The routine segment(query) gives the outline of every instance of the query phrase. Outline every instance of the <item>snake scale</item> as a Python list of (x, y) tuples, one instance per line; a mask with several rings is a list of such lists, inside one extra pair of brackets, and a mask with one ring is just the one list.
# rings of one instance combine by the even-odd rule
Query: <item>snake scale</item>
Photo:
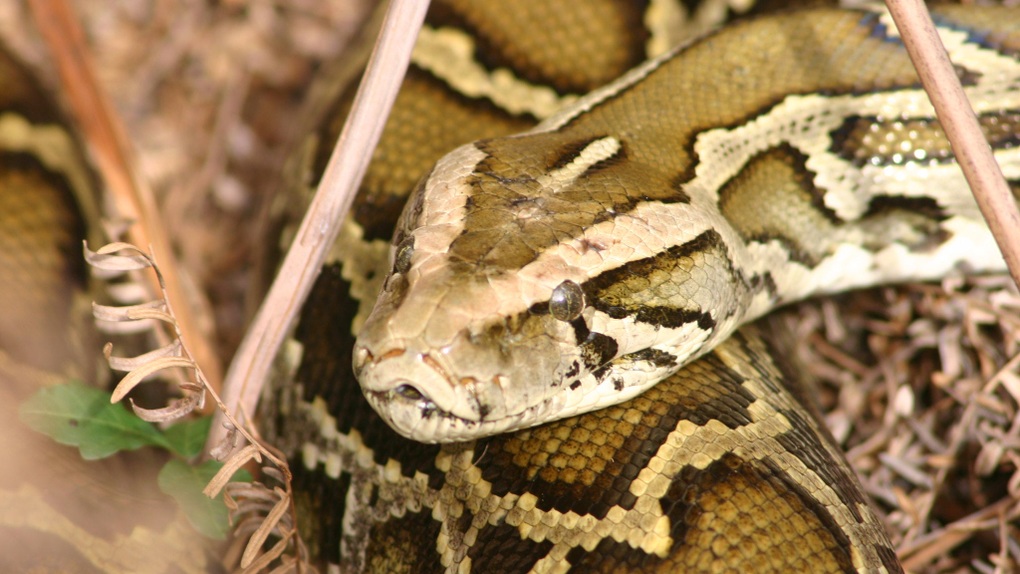
[[(267, 407), (277, 435), (299, 462), (297, 484), (320, 520), (308, 526), (315, 549), (342, 571), (659, 572), (692, 571), (901, 571), (894, 552), (848, 466), (815, 419), (795, 376), (778, 363), (754, 328), (735, 329), (777, 305), (813, 294), (887, 281), (938, 277), (958, 266), (977, 272), (1000, 269), (1003, 263), (978, 216), (888, 16), (878, 11), (809, 10), (748, 19), (671, 53), (680, 33), (659, 23), (686, 9), (670, 3), (592, 2), (583, 15), (535, 2), (507, 12), (484, 3), (440, 2), (433, 7), (374, 163), (297, 328), (292, 381)], [(1017, 74), (1015, 12), (945, 6), (936, 13), (960, 73), (1008, 178), (1016, 178)], [(333, 141), (353, 88), (338, 87), (317, 140)], [(326, 153), (310, 144), (291, 164), (296, 176), (321, 173)], [(348, 369), (352, 359), (370, 403), (383, 415), (370, 411)], [(545, 122), (522, 137), (497, 139), (541, 121)], [(605, 88), (595, 89), (648, 58), (654, 58)], [(438, 161), (445, 150), (478, 139)], [(409, 443), (401, 434), (442, 445)]]
[[(525, 0), (512, 5), (453, 0), (436, 2), (373, 165), (280, 364), (286, 371), (263, 406), (267, 433), (291, 456), (304, 535), (326, 570), (346, 572), (647, 572), (710, 571), (901, 572), (894, 551), (853, 473), (819, 421), (807, 391), (756, 326), (737, 328), (775, 305), (817, 293), (885, 281), (937, 277), (958, 266), (979, 273), (1002, 265), (981, 225), (887, 16), (877, 11), (820, 8), (747, 18), (674, 52), (671, 46), (727, 15), (721, 3), (590, 1), (580, 7)], [(5, 206), (39, 215), (30, 227), (68, 229), (68, 236), (47, 237), (49, 247), (0, 249), (0, 254), (33, 252), (28, 260), (1, 259), (0, 287), (28, 302), (36, 293), (65, 293), (82, 274), (68, 254), (95, 208), (73, 191), (88, 187), (78, 154), (36, 145), (35, 126), (54, 121), (23, 103), (44, 97), (0, 94)], [(1017, 179), (1017, 9), (944, 6), (935, 15), (988, 136), (1011, 181)], [(289, 166), (290, 180), (314, 185), (353, 94), (348, 65), (313, 116), (316, 129)], [(475, 350), (497, 342), (496, 361), (445, 359), (424, 346), (459, 337)], [(64, 360), (75, 352), (18, 338), (20, 319), (5, 314), (3, 350), (24, 356), (43, 349)], [(75, 312), (46, 304), (23, 308), (56, 326)], [(384, 416), (372, 411), (350, 369), (356, 357), (369, 396)], [(28, 205), (14, 193), (23, 183), (40, 191)], [(524, 389), (511, 397), (482, 388), (487, 383)], [(31, 235), (9, 227), (0, 236), (13, 245)], [(68, 371), (44, 357), (28, 359), (40, 369)], [(436, 285), (460, 285), (466, 290), (436, 296)], [(699, 204), (715, 215), (690, 218), (689, 209)], [(677, 331), (696, 340), (676, 351)], [(542, 122), (523, 138), (501, 138)], [(384, 373), (386, 360), (398, 365), (396, 377)], [(573, 350), (546, 352), (563, 339)], [(445, 160), (442, 154), (478, 139)], [(403, 206), (424, 173), (409, 209)], [(504, 366), (533, 369), (504, 375)], [(368, 316), (382, 288), (380, 309)], [(436, 197), (443, 185), (457, 192)]]

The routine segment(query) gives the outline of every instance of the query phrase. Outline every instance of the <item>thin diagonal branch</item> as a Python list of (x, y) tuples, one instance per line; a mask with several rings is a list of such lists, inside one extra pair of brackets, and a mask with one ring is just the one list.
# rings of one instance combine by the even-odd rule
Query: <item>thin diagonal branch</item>
[[(380, 136), (406, 70), (414, 43), (428, 7), (428, 0), (391, 0), (381, 32), (346, 123), (332, 154), (316, 194), (270, 289), (231, 364), (223, 387), (223, 400), (233, 412), (253, 413), (264, 381), (276, 354), (313, 285), (329, 249), (337, 236), (343, 217), (349, 208)], [(223, 439), (222, 416), (217, 412), (205, 452)]]
[[(109, 100), (97, 80), (92, 57), (77, 19), (66, 0), (29, 0), (33, 16), (57, 64), (61, 83), (78, 124), (82, 130), (109, 192), (117, 217), (132, 222), (127, 231), (126, 242), (144, 246), (151, 245), (156, 258), (161, 261), (169, 298), (176, 310), (176, 318), (182, 333), (211, 384), (218, 388), (222, 377), (222, 368), (212, 345), (197, 326), (192, 305), (184, 296), (185, 291), (177, 274), (178, 267), (168, 234), (164, 227), (151, 191), (135, 169), (137, 165), (123, 127)], [(149, 294), (154, 298), (160, 294), (160, 288), (147, 273)]]
[(965, 94), (923, 1), (919, 0), (886, 0), (887, 5), (936, 113), (980, 208), (1000, 248), (1015, 283), (1020, 287), (1020, 212), (990, 148), (982, 133), (976, 116)]

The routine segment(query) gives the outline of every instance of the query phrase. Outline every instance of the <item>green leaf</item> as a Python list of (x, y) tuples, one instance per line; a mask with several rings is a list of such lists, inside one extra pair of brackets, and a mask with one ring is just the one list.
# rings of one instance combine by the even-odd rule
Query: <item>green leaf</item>
[(212, 417), (205, 417), (197, 419), (184, 421), (165, 429), (164, 434), (171, 450), (185, 458), (192, 458), (200, 454), (211, 426)]
[[(211, 500), (201, 492), (223, 464), (216, 461), (207, 461), (194, 467), (178, 459), (171, 459), (161, 470), (158, 477), (158, 483), (161, 490), (176, 500), (191, 524), (201, 533), (210, 538), (221, 540), (225, 538), (229, 530), (228, 512), (221, 495)], [(240, 470), (231, 479), (235, 481), (251, 481), (251, 475), (245, 471)]]
[(110, 403), (110, 394), (77, 381), (42, 389), (22, 404), (19, 410), (20, 419), (33, 429), (49, 436), (59, 443), (78, 447), (83, 458), (89, 460), (104, 458), (122, 450), (133, 450), (142, 446), (151, 445), (169, 448), (169, 442), (153, 425), (140, 419), (120, 405)]

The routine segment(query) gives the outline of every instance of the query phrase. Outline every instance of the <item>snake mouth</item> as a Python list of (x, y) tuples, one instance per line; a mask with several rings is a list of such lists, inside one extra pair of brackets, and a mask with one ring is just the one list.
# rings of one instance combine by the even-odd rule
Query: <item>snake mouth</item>
[(413, 440), (430, 443), (463, 441), (519, 428), (522, 420), (529, 419), (527, 412), (515, 413), (493, 412), (477, 395), (479, 383), (471, 378), (453, 379), (440, 361), (425, 353), (414, 353), (401, 349), (375, 354), (362, 347), (355, 351), (355, 372), (367, 401), (397, 433)]
[(433, 416), (439, 416), (446, 412), (413, 384), (409, 381), (403, 382), (397, 381), (395, 387), (390, 391), (375, 393), (381, 400), (385, 400), (391, 407), (398, 407), (397, 403), (401, 403), (398, 408), (411, 408), (416, 410), (422, 419), (427, 419)]
[(400, 434), (420, 442), (444, 442), (448, 440), (440, 429), (451, 427), (469, 427), (477, 423), (457, 417), (442, 409), (435, 403), (410, 384), (402, 384), (389, 391), (366, 391), (365, 395), (371, 405), (390, 426)]
[(441, 360), (427, 353), (414, 353), (400, 347), (383, 353), (372, 353), (363, 347), (356, 351), (355, 372), (364, 393), (376, 410), (401, 433), (418, 440), (426, 440), (417, 429), (422, 425), (430, 426), (438, 419), (461, 421), (457, 426), (473, 426), (483, 421), (491, 410), (477, 397), (478, 385), (472, 378), (453, 378)]
[(524, 412), (495, 419), (469, 419), (461, 417), (443, 409), (427, 397), (421, 394), (414, 385), (406, 383), (386, 391), (364, 391), (365, 396), (369, 403), (380, 415), (386, 423), (398, 433), (410, 439), (425, 443), (450, 443), (463, 442), (532, 426), (544, 410), (544, 405), (539, 405)]

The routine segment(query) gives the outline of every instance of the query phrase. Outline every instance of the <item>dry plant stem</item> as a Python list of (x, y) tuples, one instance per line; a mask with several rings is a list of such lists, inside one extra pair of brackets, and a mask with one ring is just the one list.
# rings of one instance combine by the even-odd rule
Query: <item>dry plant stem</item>
[(998, 501), (984, 508), (924, 536), (913, 540), (897, 549), (905, 570), (910, 571), (930, 562), (934, 556), (948, 552), (966, 540), (976, 531), (987, 529), (987, 521), (992, 520), (998, 515), (1005, 515), (1008, 520), (1014, 520), (1020, 513), (1020, 507), (1015, 499), (1007, 498)]
[[(111, 403), (117, 403), (152, 374), (171, 368), (182, 368), (193, 372), (196, 383), (189, 382), (179, 385), (185, 396), (166, 407), (158, 409), (139, 408), (132, 400), (132, 408), (138, 417), (151, 422), (167, 422), (179, 419), (201, 406), (208, 390), (230, 426), (231, 433), (217, 449), (223, 453), (223, 465), (202, 491), (207, 497), (214, 498), (226, 487), (225, 502), (232, 515), (243, 514), (244, 518), (238, 527), (239, 539), (248, 539), (241, 557), (241, 568), (254, 571), (279, 559), (303, 571), (302, 562), (306, 554), (295, 519), (296, 511), (292, 494), (292, 475), (283, 456), (269, 446), (261, 444), (250, 430), (242, 426), (230, 412), (205, 378), (199, 366), (180, 337), (172, 306), (166, 299), (166, 286), (161, 272), (152, 255), (126, 243), (111, 243), (93, 252), (85, 247), (85, 261), (102, 272), (122, 272), (152, 268), (163, 297), (146, 303), (121, 307), (109, 307), (93, 303), (93, 314), (97, 320), (128, 322), (152, 320), (164, 323), (173, 331), (174, 342), (162, 348), (133, 357), (113, 357), (110, 342), (104, 348), (104, 354), (111, 368), (127, 372), (111, 395)], [(252, 461), (261, 463), (267, 458), (273, 466), (263, 466), (263, 473), (285, 485), (285, 489), (275, 488), (269, 496), (264, 495), (265, 486), (257, 483), (233, 487), (234, 495), (242, 498), (243, 510), (231, 495), (228, 484), (236, 471)], [(262, 551), (265, 541), (276, 532), (282, 539), (266, 553)], [(272, 507), (263, 518), (259, 513), (259, 503), (272, 500)], [(297, 541), (295, 547), (296, 557), (282, 557), (292, 540)], [(246, 442), (235, 452), (229, 453), (238, 446), (237, 435), (243, 436)], [(250, 526), (251, 534), (243, 534)]]
[[(279, 467), (286, 468), (286, 462), (261, 444), (252, 433), (243, 426), (226, 410), (226, 406), (217, 392), (211, 385), (190, 349), (180, 337), (180, 329), (176, 319), (177, 313), (168, 299), (168, 290), (162, 269), (157, 263), (153, 254), (145, 252), (130, 244), (120, 242), (103, 246), (94, 253), (98, 255), (111, 255), (124, 251), (134, 254), (139, 260), (138, 266), (152, 269), (158, 291), (158, 301), (165, 305), (165, 310), (144, 308), (149, 304), (128, 311), (128, 315), (132, 320), (147, 319), (156, 319), (169, 324), (178, 342), (179, 356), (168, 356), (152, 358), (133, 368), (121, 381), (112, 393), (110, 402), (115, 403), (121, 400), (137, 385), (143, 383), (148, 376), (165, 368), (178, 367), (192, 370), (197, 383), (208, 392), (226, 419), (249, 444), (240, 450), (247, 450), (265, 457)], [(109, 358), (110, 344), (103, 351)], [(225, 473), (229, 477), (233, 472)]]
[[(211, 384), (218, 388), (222, 377), (221, 366), (212, 346), (197, 327), (192, 308), (184, 297), (168, 235), (162, 224), (153, 195), (134, 169), (137, 165), (118, 117), (96, 78), (92, 59), (78, 22), (66, 0), (29, 0), (33, 16), (56, 62), (63, 89), (105, 182), (118, 217), (132, 222), (127, 232), (126, 240), (136, 245), (151, 245), (157, 259), (162, 262), (164, 278), (167, 284), (168, 300), (173, 302), (179, 327)], [(147, 273), (149, 292), (155, 297), (161, 289)]]
[[(329, 249), (336, 238), (343, 217), (349, 208), (380, 136), (406, 70), (414, 43), (428, 7), (428, 0), (391, 0), (381, 32), (344, 128), (334, 149), (316, 194), (270, 289), (231, 364), (224, 384), (223, 400), (233, 412), (253, 413), (272, 362), (309, 292)], [(206, 453), (223, 438), (222, 416), (217, 413), (206, 447)]]
[(933, 104), (937, 115), (980, 208), (1000, 248), (1015, 283), (1020, 287), (1020, 212), (989, 146), (982, 133), (975, 114), (965, 95), (928, 12), (922, 0), (885, 0), (921, 81)]

